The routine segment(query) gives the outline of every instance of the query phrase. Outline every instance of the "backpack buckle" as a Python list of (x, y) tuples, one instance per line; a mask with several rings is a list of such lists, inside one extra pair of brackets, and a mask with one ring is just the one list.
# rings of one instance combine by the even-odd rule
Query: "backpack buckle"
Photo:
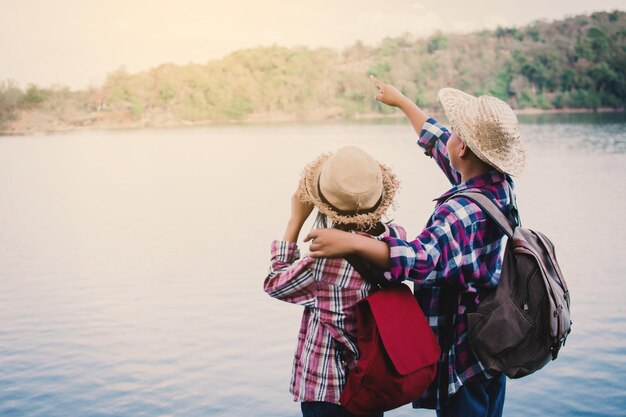
[(561, 347), (565, 346), (565, 344), (569, 334), (571, 333), (571, 328), (570, 328), (561, 339), (554, 343), (551, 347), (552, 360), (555, 360), (558, 356), (559, 350), (560, 352)]

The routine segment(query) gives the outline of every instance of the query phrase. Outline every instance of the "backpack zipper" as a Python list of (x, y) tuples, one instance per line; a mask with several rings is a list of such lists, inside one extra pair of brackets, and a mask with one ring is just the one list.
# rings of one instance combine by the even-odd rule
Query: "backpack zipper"
[(538, 269), (537, 265), (534, 265), (530, 273), (531, 277), (526, 283), (526, 297), (523, 301), (522, 304), (522, 308), (525, 313), (530, 313), (530, 287), (535, 278)]

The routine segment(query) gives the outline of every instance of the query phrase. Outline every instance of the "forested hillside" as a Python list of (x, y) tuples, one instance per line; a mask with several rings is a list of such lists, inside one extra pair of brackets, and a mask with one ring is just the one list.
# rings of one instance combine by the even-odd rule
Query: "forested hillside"
[(386, 81), (392, 82), (420, 105), (429, 109), (437, 109), (436, 93), (442, 86), (452, 86), (476, 95), (489, 93), (507, 101), (515, 108), (565, 109), (574, 108), (597, 109), (601, 107), (623, 108), (626, 101), (626, 12), (615, 11), (575, 17), (553, 22), (536, 22), (524, 27), (507, 27), (467, 34), (437, 33), (426, 39), (414, 39), (409, 35), (398, 38), (388, 38), (373, 47), (358, 42), (345, 50), (269, 47), (237, 51), (221, 59), (202, 64), (180, 65), (165, 64), (145, 72), (130, 74), (122, 69), (110, 74), (102, 86), (84, 91), (72, 91), (63, 87), (45, 88), (32, 85), (22, 88), (9, 81), (0, 84), (0, 128), (6, 132), (33, 129), (52, 130), (76, 126), (154, 125), (158, 126), (208, 122), (294, 120), (341, 118), (392, 112), (372, 99), (375, 92), (366, 75), (371, 73)]

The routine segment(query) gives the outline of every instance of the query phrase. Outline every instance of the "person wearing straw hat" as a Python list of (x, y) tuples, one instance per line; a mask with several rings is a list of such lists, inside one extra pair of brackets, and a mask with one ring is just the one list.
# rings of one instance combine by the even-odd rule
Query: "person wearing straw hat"
[(301, 257), (296, 243), (302, 227), (315, 207), (318, 212), (314, 227), (330, 227), (357, 234), (366, 239), (379, 240), (390, 237), (406, 240), (405, 229), (391, 223), (383, 223), (382, 219), (394, 201), (399, 182), (390, 168), (378, 162), (362, 149), (350, 146), (341, 148), (334, 153), (324, 153), (305, 167), (297, 190), (291, 198), (291, 214), (282, 240), (272, 241), (270, 269), (264, 283), (264, 290), (271, 296), (280, 300), (304, 306), (292, 374), (290, 390), (295, 401), (300, 401), (303, 416), (351, 416), (339, 403), (341, 392), (346, 382), (347, 372), (358, 357), (356, 342), (356, 303), (375, 289), (360, 276), (345, 259), (313, 259), (309, 256)]
[(310, 255), (315, 258), (334, 257), (356, 254), (384, 270), (385, 277), (391, 281), (408, 279), (414, 282), (415, 294), (439, 342), (442, 352), (435, 381), (417, 402), (413, 407), (437, 409), (437, 416), (502, 416), (506, 381), (504, 375), (492, 375), (486, 371), (469, 344), (467, 314), (475, 310), (479, 303), (481, 293), (497, 286), (500, 277), (504, 234), (474, 202), (455, 194), (462, 191), (480, 192), (492, 200), (512, 222), (519, 223), (512, 176), (520, 175), (525, 162), (525, 153), (516, 116), (508, 104), (492, 96), (476, 97), (451, 87), (439, 90), (438, 97), (452, 128), (448, 130), (401, 93), (398, 89), (371, 76), (372, 81), (378, 89), (376, 100), (402, 110), (419, 136), (418, 144), (433, 158), (451, 183), (452, 188), (436, 199), (436, 207), (426, 226), (412, 242), (388, 236), (380, 241), (364, 239), (335, 230), (317, 229), (311, 231), (304, 240), (310, 242)]

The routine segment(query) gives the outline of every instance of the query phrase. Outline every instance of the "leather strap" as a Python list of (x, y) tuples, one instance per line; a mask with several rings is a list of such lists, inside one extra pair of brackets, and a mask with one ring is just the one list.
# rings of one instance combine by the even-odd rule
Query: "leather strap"
[(384, 278), (380, 272), (375, 271), (368, 267), (364, 261), (359, 257), (355, 255), (346, 255), (345, 258), (348, 263), (360, 274), (362, 278), (368, 282), (381, 288), (386, 288), (392, 285), (388, 280)]
[(512, 237), (514, 228), (506, 217), (498, 207), (487, 197), (481, 193), (473, 192), (461, 192), (453, 195), (452, 197), (457, 197), (462, 196), (472, 201), (480, 207), (483, 211), (489, 215), (510, 239)]

